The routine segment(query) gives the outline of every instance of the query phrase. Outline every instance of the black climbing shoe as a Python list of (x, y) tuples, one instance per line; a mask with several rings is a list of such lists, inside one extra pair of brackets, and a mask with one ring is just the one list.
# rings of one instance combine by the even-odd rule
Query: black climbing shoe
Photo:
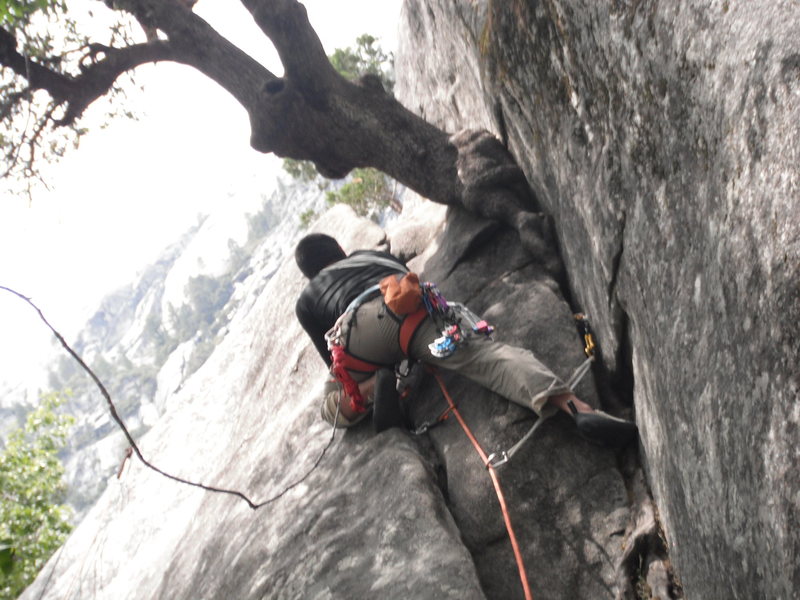
[(588, 441), (611, 448), (620, 448), (625, 446), (637, 437), (638, 431), (637, 426), (633, 423), (610, 415), (604, 412), (597, 410), (591, 413), (579, 413), (570, 401), (570, 406), (578, 431), (582, 437)]
[(373, 422), (375, 432), (379, 433), (391, 427), (404, 427), (404, 418), (400, 403), (399, 395), (396, 388), (397, 380), (394, 371), (387, 369), (380, 369), (377, 373), (374, 393)]

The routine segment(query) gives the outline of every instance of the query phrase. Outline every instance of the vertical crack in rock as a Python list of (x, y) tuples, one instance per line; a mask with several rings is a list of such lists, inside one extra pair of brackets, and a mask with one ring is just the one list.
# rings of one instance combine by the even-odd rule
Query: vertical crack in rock
[(626, 482), (631, 500), (631, 521), (624, 544), (625, 549), (618, 566), (617, 576), (618, 598), (644, 598), (679, 599), (684, 597), (683, 590), (676, 576), (668, 555), (668, 548), (658, 513), (651, 496), (641, 467), (636, 466)]
[(620, 224), (619, 239), (619, 245), (612, 258), (611, 273), (607, 289), (612, 318), (612, 324), (617, 342), (616, 354), (614, 362), (616, 369), (612, 372), (606, 367), (604, 361), (600, 360), (600, 370), (601, 377), (606, 379), (601, 386), (611, 392), (607, 397), (614, 408), (618, 410), (624, 407), (629, 408), (633, 407), (634, 374), (633, 369), (632, 344), (629, 315), (623, 306), (618, 294), (618, 289), (625, 247), (625, 240), (627, 220), (627, 214), (623, 212)]
[[(668, 547), (653, 496), (645, 477), (638, 450), (629, 449), (619, 455), (619, 469), (627, 487), (630, 500), (631, 520), (624, 537), (624, 553), (618, 564), (617, 598), (658, 598), (678, 600), (683, 597), (683, 591), (670, 560)], [(633, 339), (630, 317), (618, 293), (626, 246), (625, 242), (627, 214), (623, 212), (620, 224), (619, 245), (612, 258), (611, 275), (607, 288), (617, 346), (613, 372), (609, 371), (601, 357), (596, 374), (601, 395), (610, 409), (634, 419), (634, 388)]]
[(609, 299), (609, 303), (612, 304), (617, 300), (616, 295), (616, 291), (618, 283), (620, 268), (625, 245), (624, 240), (627, 217), (626, 213), (623, 212), (620, 227), (620, 240), (618, 249), (612, 258), (611, 275), (607, 290), (607, 295)]
[[(625, 249), (625, 241), (627, 222), (627, 213), (623, 211), (619, 229), (619, 245), (616, 252), (612, 258), (611, 275), (608, 285), (607, 292), (608, 301), (612, 319), (611, 324), (618, 340), (615, 360), (616, 372), (613, 377), (612, 385), (625, 399), (628, 405), (632, 405), (633, 393), (633, 384), (632, 353), (629, 326), (629, 317), (624, 307), (618, 293)], [(625, 381), (626, 376), (629, 381)]]
[(493, 104), (493, 115), (495, 119), (499, 136), (504, 147), (509, 148), (509, 141), (506, 122), (501, 100), (498, 97)]
[(633, 346), (630, 323), (630, 319), (627, 312), (620, 306), (619, 311), (618, 338), (618, 345), (616, 361), (617, 369), (612, 380), (611, 384), (617, 395), (624, 405), (633, 408), (634, 386), (633, 353)]

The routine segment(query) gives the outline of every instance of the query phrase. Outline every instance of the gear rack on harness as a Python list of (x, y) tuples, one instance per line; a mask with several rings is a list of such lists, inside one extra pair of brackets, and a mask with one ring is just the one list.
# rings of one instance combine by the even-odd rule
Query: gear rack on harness
[(482, 335), (488, 338), (494, 331), (494, 327), (473, 313), (464, 305), (460, 303), (448, 303), (435, 284), (428, 282), (422, 283), (423, 303), (428, 313), (434, 320), (442, 335), (428, 346), (432, 355), (437, 358), (446, 358), (455, 353), (460, 345), (468, 343), (472, 335)]

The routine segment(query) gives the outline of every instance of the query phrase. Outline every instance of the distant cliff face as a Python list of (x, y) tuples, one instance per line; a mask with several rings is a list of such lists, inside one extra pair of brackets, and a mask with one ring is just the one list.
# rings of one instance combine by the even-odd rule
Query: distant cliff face
[[(143, 435), (167, 409), (172, 396), (205, 361), (225, 335), (229, 323), (239, 312), (247, 312), (257, 296), (291, 250), (301, 232), (297, 210), (319, 209), (326, 204), (318, 187), (294, 183), (289, 185), (279, 184), (276, 192), (252, 203), (252, 213), (222, 210), (207, 216), (162, 253), (156, 262), (142, 271), (132, 283), (107, 295), (72, 344), (76, 350), (101, 378), (117, 402), (117, 408), (130, 430), (137, 436)], [(70, 357), (63, 354), (49, 374), (50, 389), (71, 392), (66, 410), (77, 419), (63, 457), (67, 470), (67, 502), (74, 510), (79, 521), (106, 487), (106, 480), (117, 471), (128, 443), (113, 421), (91, 380)]]
[(485, 126), (506, 141), (545, 207), (555, 218), (575, 302), (593, 317), (613, 385), (624, 400), (634, 401), (651, 483), (677, 568), (689, 598), (789, 598), (800, 590), (800, 490), (798, 374), (800, 312), (800, 11), (794, 2), (731, 2), (599, 3), (588, 1), (454, 3), (446, 0), (410, 0), (405, 4), (406, 35), (397, 62), (399, 99), (427, 119), (450, 130)]

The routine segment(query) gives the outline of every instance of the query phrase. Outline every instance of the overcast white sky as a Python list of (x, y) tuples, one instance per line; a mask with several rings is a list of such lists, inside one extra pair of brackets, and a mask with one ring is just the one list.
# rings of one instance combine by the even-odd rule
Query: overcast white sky
[[(130, 91), (130, 107), (142, 117), (137, 121), (116, 121), (108, 129), (94, 129), (84, 139), (80, 147), (46, 173), (51, 190), (38, 189), (32, 202), (12, 195), (0, 180), (0, 284), (32, 297), (57, 329), (73, 336), (104, 294), (133, 279), (136, 272), (155, 258), (161, 250), (197, 220), (198, 213), (236, 202), (250, 203), (255, 195), (272, 190), (278, 160), (249, 149), (249, 126), (244, 110), (218, 86), (184, 66), (161, 65), (139, 69), (136, 76), (146, 91)], [(379, 38), (385, 51), (396, 49), (396, 28), (402, 0), (304, 0), (311, 21), (329, 54), (336, 48), (354, 45), (357, 36), (367, 32)], [(5, 292), (0, 292), (0, 380), (15, 376), (40, 359), (51, 338), (31, 309)], [(223, 34), (275, 72), (282, 72), (272, 47), (237, 0), (200, 0), (194, 9)], [(95, 111), (87, 114), (89, 124), (100, 115)]]

